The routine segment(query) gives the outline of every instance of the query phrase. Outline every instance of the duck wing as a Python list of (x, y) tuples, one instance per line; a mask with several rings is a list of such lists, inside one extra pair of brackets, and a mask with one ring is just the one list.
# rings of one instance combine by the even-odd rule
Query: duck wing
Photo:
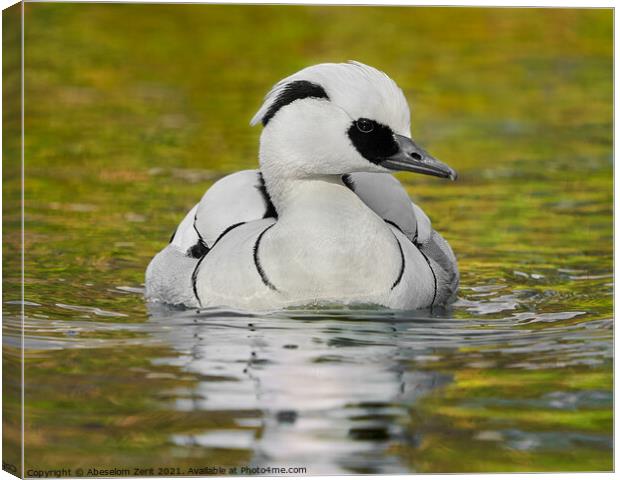
[(426, 243), (418, 245), (418, 249), (426, 258), (435, 276), (436, 288), (435, 300), (432, 305), (445, 305), (453, 302), (456, 298), (460, 277), (456, 258), (448, 242), (436, 231), (432, 229), (430, 238)]
[(430, 221), (421, 209), (412, 203), (407, 193), (398, 180), (390, 174), (358, 172), (343, 176), (343, 181), (347, 187), (359, 196), (361, 200), (379, 216), (399, 229), (412, 241), (425, 240), (430, 236)]
[(194, 287), (193, 276), (201, 260), (221, 237), (234, 228), (246, 223), (264, 218), (275, 217), (275, 210), (265, 190), (262, 176), (258, 170), (245, 170), (224, 177), (213, 184), (194, 207), (187, 213), (173, 234), (169, 244), (152, 259), (146, 271), (146, 299), (191, 307), (199, 306)]
[(400, 230), (425, 256), (434, 275), (437, 285), (434, 305), (446, 304), (455, 298), (459, 282), (459, 273), (456, 259), (450, 246), (444, 238), (432, 228), (431, 221), (421, 208), (412, 202), (405, 189), (397, 179), (390, 174), (357, 172), (343, 176), (343, 182), (353, 191), (380, 217)]
[(259, 170), (244, 170), (226, 176), (217, 181), (207, 190), (198, 204), (191, 209), (179, 225), (170, 242), (191, 257), (200, 258), (229, 230), (244, 223), (264, 218), (276, 217), (276, 212), (265, 189), (262, 176)]

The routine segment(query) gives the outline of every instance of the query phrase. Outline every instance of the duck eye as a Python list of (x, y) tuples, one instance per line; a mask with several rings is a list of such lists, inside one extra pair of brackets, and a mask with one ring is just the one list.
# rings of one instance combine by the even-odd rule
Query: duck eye
[(363, 133), (369, 133), (373, 131), (374, 129), (374, 122), (371, 120), (364, 118), (360, 118), (362, 119), (358, 119), (355, 123), (358, 130)]

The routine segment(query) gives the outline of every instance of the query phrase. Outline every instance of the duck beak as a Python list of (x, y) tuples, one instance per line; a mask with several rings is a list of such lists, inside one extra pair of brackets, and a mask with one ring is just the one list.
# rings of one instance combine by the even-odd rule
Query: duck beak
[(422, 148), (409, 138), (401, 135), (395, 134), (394, 136), (399, 148), (397, 153), (382, 160), (379, 164), (384, 167), (392, 170), (401, 171), (407, 171), (430, 175), (453, 180), (457, 179), (457, 173), (447, 165), (430, 155)]

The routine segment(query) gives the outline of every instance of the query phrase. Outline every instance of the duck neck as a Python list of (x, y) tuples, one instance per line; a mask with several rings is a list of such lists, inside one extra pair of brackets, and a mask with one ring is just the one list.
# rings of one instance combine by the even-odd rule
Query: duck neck
[[(298, 148), (294, 142), (284, 142), (278, 130), (269, 124), (263, 131), (260, 142), (259, 158), (261, 171), (266, 192), (274, 206), (279, 220), (288, 217), (310, 211), (316, 211), (322, 207), (327, 213), (335, 208), (334, 202), (341, 204), (349, 202), (364, 205), (355, 194), (346, 187), (342, 181), (342, 174), (338, 172), (330, 152), (318, 145), (307, 148)], [(314, 165), (325, 165), (327, 173), (318, 174), (312, 171)], [(312, 151), (312, 158), (308, 157), (308, 150)]]
[(263, 177), (266, 190), (276, 210), (279, 219), (286, 219), (311, 210), (320, 209), (327, 211), (334, 209), (334, 203), (351, 202), (357, 202), (357, 197), (343, 183), (340, 175), (333, 175), (315, 176), (307, 178), (290, 178), (271, 175), (263, 170)]

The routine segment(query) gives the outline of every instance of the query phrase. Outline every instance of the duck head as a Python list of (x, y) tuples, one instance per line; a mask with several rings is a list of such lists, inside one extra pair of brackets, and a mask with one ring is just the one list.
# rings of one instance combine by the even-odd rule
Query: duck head
[(336, 64), (328, 63), (308, 67), (278, 82), (266, 96), (263, 104), (251, 121), (252, 126), (261, 122), (264, 127), (261, 137), (260, 148), (261, 169), (270, 176), (301, 179), (359, 172), (380, 172), (407, 171), (453, 179), (457, 178), (455, 171), (429, 154), (410, 137), (410, 111), (402, 90), (383, 72), (358, 62)]

